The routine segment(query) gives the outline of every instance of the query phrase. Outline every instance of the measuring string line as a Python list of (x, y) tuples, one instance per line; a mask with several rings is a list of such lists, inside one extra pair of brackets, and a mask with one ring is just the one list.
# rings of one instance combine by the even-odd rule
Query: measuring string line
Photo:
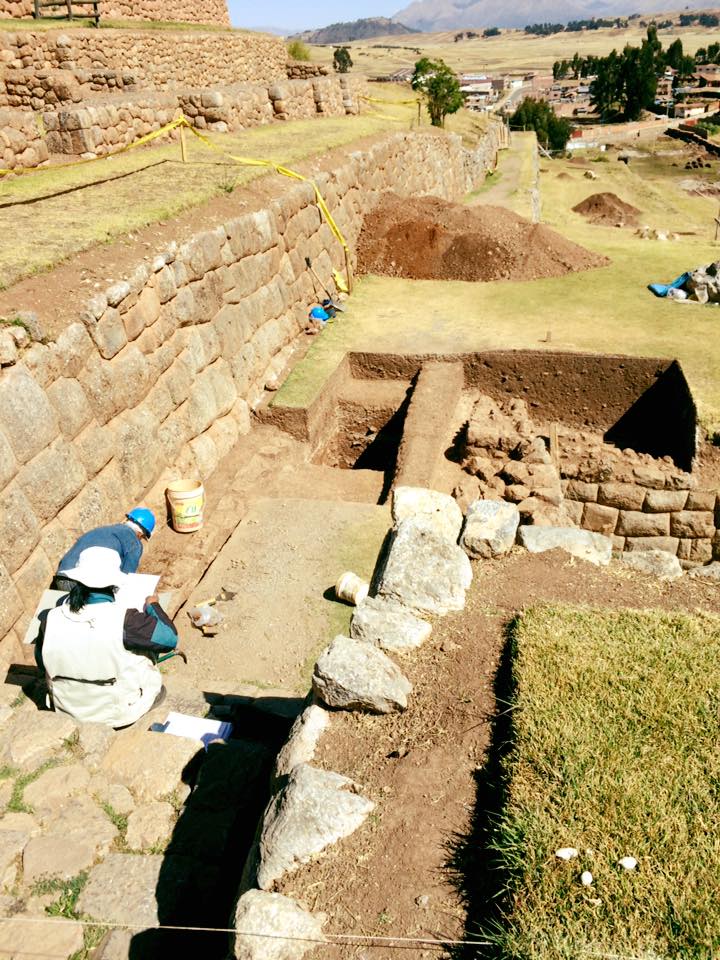
[[(356, 943), (368, 946), (408, 949), (417, 945), (428, 946), (490, 946), (490, 942), (484, 941), (363, 935), (339, 934), (329, 933), (326, 938), (316, 938), (238, 930), (233, 928), (198, 927), (167, 925), (148, 926), (143, 924), (121, 923), (102, 921), (77, 920), (64, 918), (16, 916), (0, 917), (0, 923), (7, 921), (26, 923), (44, 923), (50, 925), (66, 925), (71, 923), (89, 927), (97, 927), (147, 932), (156, 930), (197, 933), (222, 933), (263, 939), (331, 945), (340, 945), (344, 943)], [(45, 954), (29, 953), (25, 955), (44, 956)], [(24, 951), (18, 950), (16, 955), (21, 955)]]

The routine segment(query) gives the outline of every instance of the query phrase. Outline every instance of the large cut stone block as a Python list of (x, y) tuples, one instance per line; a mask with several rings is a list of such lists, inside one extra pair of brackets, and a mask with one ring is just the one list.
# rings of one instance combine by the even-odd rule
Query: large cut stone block
[(390, 546), (380, 578), (378, 594), (397, 600), (418, 613), (443, 614), (464, 608), (466, 591), (472, 582), (472, 570), (469, 559), (463, 550), (445, 537), (432, 530), (422, 518), (411, 518), (400, 522), (393, 533)]
[(414, 615), (409, 609), (397, 601), (387, 597), (369, 597), (356, 608), (351, 621), (350, 637), (367, 642), (391, 652), (417, 648), (430, 637), (432, 629), (430, 624)]
[(648, 550), (623, 553), (621, 559), (626, 566), (644, 573), (650, 574), (664, 580), (672, 580), (681, 577), (683, 572), (680, 562), (676, 557), (665, 551), (659, 550)]
[(157, 885), (164, 858), (160, 855), (140, 856), (131, 854), (111, 853), (104, 861), (92, 869), (87, 883), (77, 903), (78, 912), (91, 918), (121, 924), (156, 926), (158, 922)]
[(20, 463), (25, 463), (48, 446), (58, 434), (59, 428), (55, 414), (45, 393), (22, 366), (3, 374), (0, 383), (0, 425)]
[(520, 514), (516, 505), (504, 501), (476, 500), (468, 508), (460, 544), (472, 558), (490, 558), (508, 553), (514, 544), (520, 520)]
[(119, 734), (112, 743), (101, 765), (101, 770), (108, 776), (128, 787), (139, 800), (150, 801), (166, 798), (182, 785), (184, 771), (195, 755), (202, 749), (202, 743), (178, 737), (140, 730), (128, 730)]
[(555, 549), (561, 549), (575, 557), (600, 565), (608, 565), (612, 555), (612, 540), (598, 533), (572, 528), (521, 526), (519, 530), (519, 541), (530, 553), (540, 553)]
[(619, 536), (638, 537), (666, 536), (670, 535), (670, 514), (651, 513), (645, 513), (638, 511), (621, 511), (617, 525), (616, 532)]
[(323, 941), (322, 928), (325, 918), (324, 914), (312, 914), (300, 907), (296, 901), (280, 894), (259, 890), (249, 890), (238, 901), (235, 918), (236, 931), (234, 953), (236, 960), (299, 960), (316, 947), (317, 943)]
[(710, 512), (682, 511), (671, 515), (670, 522), (670, 534), (675, 537), (690, 538), (712, 538), (715, 533), (714, 514)]
[(361, 825), (374, 807), (373, 803), (360, 795), (353, 781), (338, 774), (302, 764), (294, 768), (289, 777), (287, 785), (273, 798), (265, 814), (259, 842), (259, 865), (257, 871), (257, 887), (268, 891), (281, 877), (314, 858), (330, 845), (351, 834)]
[(392, 661), (377, 648), (365, 642), (338, 635), (316, 663), (312, 682), (314, 693), (330, 706), (348, 710), (357, 710), (383, 714), (407, 708), (407, 697), (412, 689), (411, 685)]
[(399, 486), (393, 490), (392, 511), (393, 520), (396, 524), (403, 520), (411, 518), (423, 518), (436, 533), (456, 543), (463, 523), (462, 513), (454, 497), (429, 489), (417, 487)]

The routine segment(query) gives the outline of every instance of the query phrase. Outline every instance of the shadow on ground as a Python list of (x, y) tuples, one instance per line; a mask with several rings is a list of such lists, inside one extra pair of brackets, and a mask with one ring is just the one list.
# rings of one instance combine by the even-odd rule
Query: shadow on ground
[[(271, 770), (277, 753), (286, 740), (295, 714), (301, 709), (302, 701), (286, 701), (281, 711), (272, 710), (271, 698), (244, 699), (233, 707), (234, 738), (225, 743), (210, 744), (207, 751), (200, 750), (183, 772), (183, 781), (195, 786), (181, 814), (165, 852), (156, 889), (158, 921), (161, 926), (177, 926), (193, 929), (178, 931), (146, 930), (132, 937), (128, 954), (129, 960), (164, 960), (168, 957), (222, 960), (228, 956), (229, 934), (207, 932), (198, 928), (226, 928), (230, 926), (244, 865), (260, 818), (268, 801)], [(214, 694), (205, 694), (209, 702), (218, 699)]]
[[(504, 763), (513, 746), (512, 706), (515, 696), (512, 668), (514, 657), (516, 620), (512, 619), (505, 629), (505, 640), (493, 687), (496, 711), (492, 722), (490, 743), (485, 764), (476, 771), (476, 796), (474, 812), (467, 833), (453, 835), (449, 841), (446, 865), (465, 907), (467, 917), (464, 938), (469, 941), (494, 939), (502, 925), (507, 903), (510, 878), (493, 847), (498, 822), (505, 804), (507, 785)], [(453, 960), (499, 960), (503, 952), (495, 945), (477, 946), (467, 944), (456, 948), (450, 954)]]

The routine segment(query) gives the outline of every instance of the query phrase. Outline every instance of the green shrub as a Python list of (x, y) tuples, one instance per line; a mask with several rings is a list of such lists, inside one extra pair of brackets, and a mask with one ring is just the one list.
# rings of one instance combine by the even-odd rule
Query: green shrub
[(298, 61), (310, 61), (311, 57), (309, 48), (306, 44), (299, 40), (291, 40), (287, 45), (288, 56), (292, 59)]

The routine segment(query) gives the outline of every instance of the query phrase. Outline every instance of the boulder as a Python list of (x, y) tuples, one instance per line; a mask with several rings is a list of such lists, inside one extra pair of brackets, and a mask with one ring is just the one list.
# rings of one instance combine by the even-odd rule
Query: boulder
[(656, 576), (664, 580), (673, 580), (682, 576), (683, 570), (679, 560), (669, 553), (661, 550), (648, 550), (623, 553), (620, 559), (622, 563), (633, 569)]
[(329, 706), (349, 710), (356, 710), (384, 714), (407, 708), (407, 695), (411, 692), (412, 686), (394, 663), (378, 649), (368, 643), (339, 635), (321, 656), (315, 666), (312, 683), (314, 693)]
[(415, 612), (422, 614), (443, 614), (464, 609), (466, 592), (472, 581), (472, 569), (468, 558), (463, 549), (430, 528), (422, 519), (411, 518), (401, 521), (395, 529), (380, 578), (378, 593), (382, 596), (395, 599)]
[(469, 556), (475, 558), (492, 558), (508, 553), (514, 544), (520, 519), (519, 511), (516, 505), (502, 501), (475, 500), (468, 509), (463, 530), (460, 540), (460, 544)]
[(712, 563), (695, 567), (688, 572), (688, 576), (694, 579), (703, 579), (720, 583), (720, 561), (714, 561)]
[(126, 786), (139, 801), (152, 801), (167, 797), (183, 784), (186, 768), (197, 754), (203, 750), (203, 745), (199, 742), (170, 735), (141, 730), (130, 729), (120, 733), (113, 741), (101, 764), (101, 769), (109, 778)]
[(278, 754), (274, 769), (273, 778), (275, 782), (288, 774), (299, 764), (311, 762), (314, 757), (319, 739), (330, 723), (330, 713), (318, 705), (312, 704), (293, 723), (288, 739)]
[(361, 825), (374, 807), (373, 803), (360, 795), (353, 781), (336, 773), (318, 769), (303, 763), (291, 772), (287, 784), (272, 800), (265, 815), (258, 844), (257, 887), (268, 891), (281, 877), (314, 858), (330, 845), (351, 834)]
[(368, 597), (354, 612), (350, 627), (350, 636), (354, 639), (361, 640), (389, 651), (398, 651), (417, 648), (430, 637), (432, 629), (430, 624), (414, 615), (411, 611), (396, 600), (386, 597)]
[(612, 556), (612, 539), (603, 535), (575, 528), (566, 528), (535, 526), (520, 526), (518, 533), (519, 543), (532, 553), (540, 553), (555, 549), (561, 549), (575, 557), (588, 561), (597, 565), (608, 565)]
[[(325, 914), (312, 914), (305, 910), (294, 900), (280, 894), (259, 890), (249, 890), (238, 901), (235, 918), (236, 931), (234, 949), (235, 960), (299, 960), (316, 947), (316, 943), (324, 941), (322, 926), (325, 919)], [(286, 941), (282, 937), (293, 938)]]
[(392, 516), (395, 523), (410, 518), (423, 518), (436, 533), (456, 543), (463, 523), (462, 513), (454, 497), (429, 489), (416, 487), (398, 486), (393, 491)]

